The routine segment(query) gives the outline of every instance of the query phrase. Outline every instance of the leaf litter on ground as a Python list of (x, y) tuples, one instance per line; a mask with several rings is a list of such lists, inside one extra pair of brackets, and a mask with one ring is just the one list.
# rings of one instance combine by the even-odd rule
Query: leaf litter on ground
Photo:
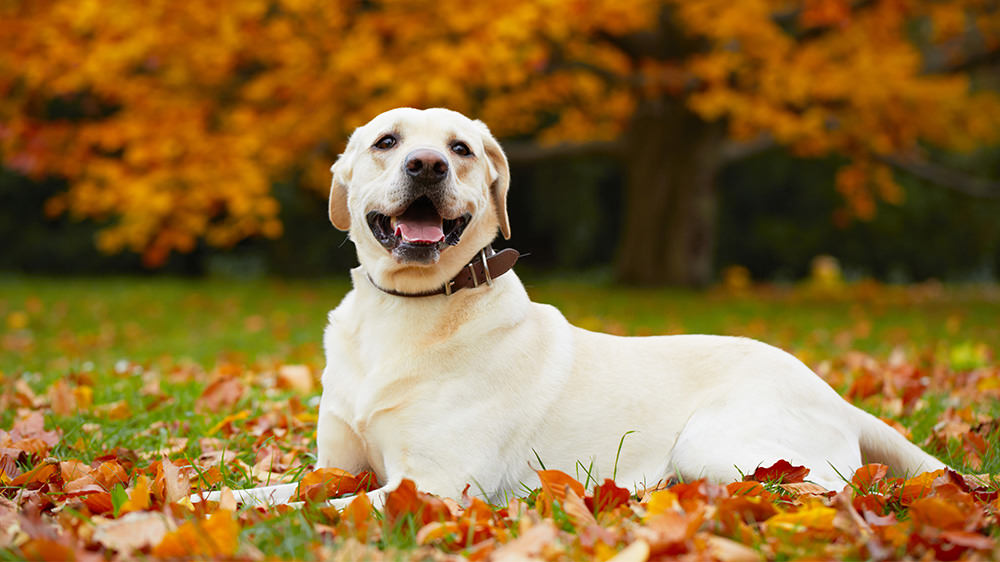
[[(541, 470), (531, 492), (492, 506), (466, 491), (461, 498), (437, 498), (405, 480), (378, 511), (362, 493), (341, 511), (323, 502), (378, 487), (374, 474), (315, 467), (314, 448), (318, 365), (288, 361), (295, 351), (254, 361), (229, 354), (209, 367), (183, 360), (117, 361), (110, 367), (77, 365), (58, 377), (22, 372), (4, 376), (0, 438), (0, 555), (41, 560), (122, 560), (134, 558), (262, 559), (267, 557), (316, 559), (631, 560), (702, 558), (732, 561), (793, 558), (964, 559), (1000, 557), (997, 482), (987, 474), (1000, 471), (1000, 369), (992, 345), (962, 340), (933, 340), (922, 347), (898, 346), (881, 355), (851, 348), (819, 355), (814, 369), (850, 400), (873, 412), (963, 473), (947, 471), (917, 475), (892, 475), (886, 466), (871, 464), (846, 475), (843, 488), (829, 491), (809, 482), (808, 469), (782, 461), (758, 468), (738, 483), (660, 482), (638, 491), (553, 470)], [(228, 490), (278, 482), (300, 482), (296, 496), (304, 508), (240, 506)], [(224, 489), (222, 501), (191, 504), (189, 494)]]

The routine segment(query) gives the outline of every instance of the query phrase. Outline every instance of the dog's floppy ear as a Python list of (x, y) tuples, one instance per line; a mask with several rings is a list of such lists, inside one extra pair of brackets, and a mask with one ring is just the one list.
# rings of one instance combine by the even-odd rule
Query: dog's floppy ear
[(480, 127), (483, 139), (484, 148), (494, 177), (490, 187), (490, 194), (494, 204), (501, 233), (505, 239), (510, 239), (511, 235), (507, 210), (506, 201), (510, 180), (510, 175), (508, 161), (502, 149), (485, 124), (478, 120), (474, 122)]
[(332, 178), (329, 200), (329, 215), (331, 223), (339, 230), (346, 231), (350, 229), (351, 219), (348, 204), (348, 191), (352, 173), (354, 151), (349, 141), (344, 153), (340, 155), (335, 163), (331, 166)]

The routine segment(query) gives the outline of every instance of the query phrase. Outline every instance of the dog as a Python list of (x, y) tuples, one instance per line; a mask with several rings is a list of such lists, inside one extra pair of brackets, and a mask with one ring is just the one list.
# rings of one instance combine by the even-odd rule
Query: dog
[[(353, 288), (330, 314), (324, 337), (326, 359), (317, 428), (317, 466), (373, 471), (384, 486), (368, 494), (376, 505), (406, 477), (420, 489), (442, 496), (459, 497), (468, 482), (487, 500), (498, 500), (536, 482), (539, 464), (573, 474), (579, 466), (595, 477), (612, 477), (622, 485), (640, 487), (668, 478), (730, 482), (781, 459), (810, 468), (809, 481), (839, 491), (853, 471), (869, 461), (887, 464), (896, 474), (909, 475), (946, 467), (877, 418), (851, 405), (799, 360), (778, 348), (747, 338), (703, 335), (620, 337), (572, 327), (556, 308), (532, 302), (512, 269), (517, 252), (490, 249), (498, 232), (507, 240), (511, 235), (506, 203), (510, 179), (507, 158), (485, 124), (449, 110), (400, 108), (383, 113), (356, 130), (333, 167), (329, 219), (354, 242), (360, 265), (351, 271)], [(237, 491), (238, 500), (283, 503), (293, 499), (296, 483)], [(332, 502), (343, 507), (352, 498)]]

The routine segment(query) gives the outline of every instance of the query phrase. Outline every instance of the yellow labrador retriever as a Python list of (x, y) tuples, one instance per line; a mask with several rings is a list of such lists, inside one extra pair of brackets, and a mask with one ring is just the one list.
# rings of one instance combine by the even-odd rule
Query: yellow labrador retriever
[[(849, 404), (796, 358), (767, 344), (744, 338), (695, 335), (626, 338), (574, 328), (554, 307), (531, 302), (512, 267), (517, 252), (490, 250), (496, 232), (511, 236), (505, 204), (510, 179), (505, 154), (484, 124), (449, 110), (400, 108), (382, 114), (356, 130), (334, 167), (329, 212), (334, 227), (349, 231), (361, 265), (352, 270), (353, 289), (330, 315), (324, 338), (327, 362), (319, 411), (317, 441), (318, 465), (354, 470), (371, 469), (386, 486), (370, 493), (376, 503), (405, 477), (432, 494), (457, 497), (468, 482), (491, 499), (536, 482), (537, 461), (573, 474), (578, 462), (601, 478), (613, 476), (626, 487), (650, 485), (669, 476), (727, 482), (781, 459), (810, 468), (810, 480), (835, 490), (864, 462), (883, 462), (902, 475), (945, 467), (874, 416)], [(239, 499), (284, 502), (292, 498), (295, 483), (237, 492)]]

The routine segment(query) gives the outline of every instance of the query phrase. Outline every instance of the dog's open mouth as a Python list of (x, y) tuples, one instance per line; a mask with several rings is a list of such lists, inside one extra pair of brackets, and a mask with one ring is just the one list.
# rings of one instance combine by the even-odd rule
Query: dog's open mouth
[(444, 219), (430, 199), (424, 195), (412, 202), (401, 214), (390, 216), (374, 211), (369, 212), (366, 217), (369, 226), (377, 241), (400, 260), (428, 263), (436, 261), (439, 252), (447, 246), (458, 245), (461, 236), (469, 222), (471, 215), (466, 213), (454, 219)]

